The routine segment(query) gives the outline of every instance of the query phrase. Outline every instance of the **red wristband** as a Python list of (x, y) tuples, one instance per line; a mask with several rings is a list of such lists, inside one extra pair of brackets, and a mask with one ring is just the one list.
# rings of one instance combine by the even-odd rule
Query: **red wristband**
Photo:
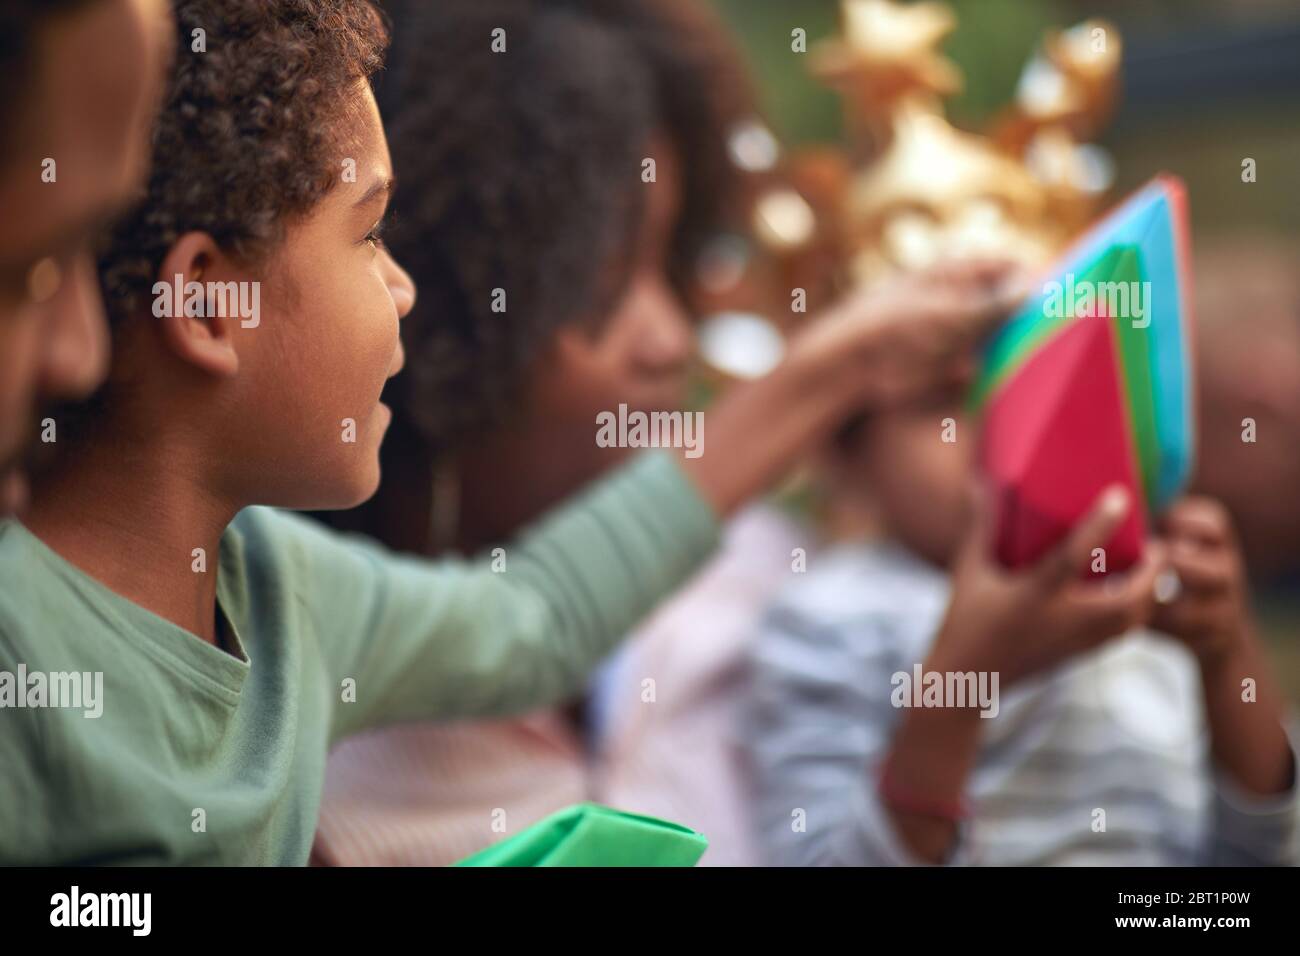
[(902, 812), (957, 822), (967, 819), (971, 816), (971, 809), (967, 800), (961, 796), (953, 798), (938, 798), (912, 791), (899, 785), (891, 772), (890, 761), (886, 758), (881, 768), (878, 783), (878, 791), (883, 802), (892, 808)]

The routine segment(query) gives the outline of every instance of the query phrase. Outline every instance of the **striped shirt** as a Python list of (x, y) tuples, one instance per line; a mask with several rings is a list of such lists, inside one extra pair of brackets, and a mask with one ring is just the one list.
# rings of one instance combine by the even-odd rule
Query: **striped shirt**
[[(980, 721), (984, 740), (966, 791), (974, 812), (964, 823), (950, 863), (977, 865), (1067, 865), (1294, 864), (1299, 860), (1296, 791), (1268, 800), (1244, 793), (1211, 765), (1197, 666), (1189, 652), (1165, 637), (1134, 633), (1047, 674), (1002, 689), (997, 716)], [(755, 786), (757, 831), (767, 862), (785, 865), (906, 865), (920, 862), (898, 836), (874, 785), (902, 712), (891, 703), (894, 676), (924, 661), (948, 602), (947, 576), (895, 546), (853, 545), (827, 551), (808, 574), (785, 589), (765, 618), (751, 658), (752, 679), (741, 728)]]

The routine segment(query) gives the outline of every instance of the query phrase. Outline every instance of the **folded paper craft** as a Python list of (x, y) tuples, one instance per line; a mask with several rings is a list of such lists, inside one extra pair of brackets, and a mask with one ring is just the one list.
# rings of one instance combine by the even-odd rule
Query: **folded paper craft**
[(572, 806), (551, 815), (513, 836), (459, 861), (455, 866), (530, 867), (693, 867), (708, 847), (708, 842), (704, 835), (675, 823), (588, 803)]
[(1129, 488), (1138, 507), (1107, 545), (1105, 571), (1123, 571), (1139, 557), (1144, 529), (1187, 485), (1193, 462), (1193, 435), (1186, 204), (1180, 181), (1162, 175), (1107, 216), (1065, 255), (1050, 274), (1054, 277), (990, 341), (969, 405), (984, 418), (980, 462), (994, 489), (998, 509), (997, 554), (1010, 568), (1033, 562), (1060, 540), (1088, 509), (1105, 486), (1117, 483)]

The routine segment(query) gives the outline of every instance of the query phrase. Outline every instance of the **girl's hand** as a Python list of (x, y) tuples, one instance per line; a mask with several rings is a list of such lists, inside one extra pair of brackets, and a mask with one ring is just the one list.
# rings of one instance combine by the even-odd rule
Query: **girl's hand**
[(1028, 287), (1026, 276), (1006, 262), (974, 260), (950, 263), (921, 272), (891, 277), (857, 292), (795, 335), (790, 344), (790, 361), (818, 368), (821, 380), (850, 376), (854, 411), (913, 401), (929, 392), (944, 391), (968, 381), (974, 369), (974, 347), (1006, 318), (1011, 309), (1023, 299)]
[(1057, 548), (1032, 567), (1014, 572), (1003, 569), (992, 555), (991, 508), (984, 497), (976, 504), (974, 524), (953, 569), (953, 598), (927, 669), (999, 672), (1001, 681), (1008, 683), (1055, 666), (1145, 622), (1154, 610), (1154, 580), (1163, 566), (1163, 545), (1149, 541), (1141, 562), (1125, 574), (1091, 582), (1080, 577), (1089, 566), (1094, 548), (1103, 547), (1133, 505), (1126, 490), (1116, 485), (1103, 493), (1094, 508)]
[(804, 455), (823, 447), (832, 434), (855, 414), (952, 390), (953, 385), (968, 380), (974, 368), (973, 346), (1002, 320), (1020, 295), (1011, 284), (1019, 281), (1016, 273), (1003, 263), (967, 262), (882, 282), (849, 298), (792, 337), (785, 359), (767, 376), (734, 386), (706, 412), (707, 442), (702, 442), (698, 457), (684, 459), (683, 468), (718, 515), (726, 515), (785, 475)]

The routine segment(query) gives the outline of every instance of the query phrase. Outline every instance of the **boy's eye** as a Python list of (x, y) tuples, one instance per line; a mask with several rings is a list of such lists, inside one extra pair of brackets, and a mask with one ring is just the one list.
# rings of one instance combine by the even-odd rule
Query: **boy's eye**
[(364, 241), (377, 248), (382, 247), (383, 243), (382, 235), (385, 227), (385, 220), (381, 219), (364, 237)]

